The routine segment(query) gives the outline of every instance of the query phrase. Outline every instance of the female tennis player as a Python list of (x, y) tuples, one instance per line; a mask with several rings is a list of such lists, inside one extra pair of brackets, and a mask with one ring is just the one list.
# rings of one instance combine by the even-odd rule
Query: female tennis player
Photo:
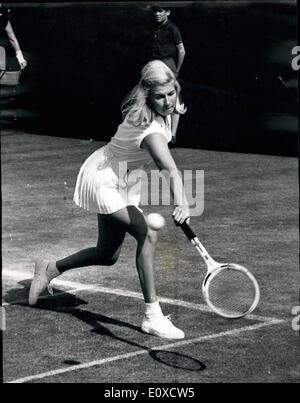
[[(126, 180), (131, 171), (154, 161), (159, 170), (163, 170), (169, 177), (170, 188), (174, 203), (173, 217), (176, 223), (181, 224), (189, 217), (190, 213), (180, 174), (168, 148), (168, 143), (172, 139), (171, 124), (171, 114), (176, 113), (181, 114), (185, 113), (185, 107), (179, 100), (180, 86), (171, 70), (161, 61), (155, 60), (146, 64), (142, 70), (140, 80), (122, 104), (123, 120), (114, 136), (108, 144), (94, 152), (83, 164), (78, 174), (74, 196), (75, 203), (86, 210), (97, 213), (99, 234), (97, 246), (85, 249), (56, 262), (38, 260), (35, 264), (35, 271), (29, 294), (29, 305), (35, 305), (39, 296), (54, 278), (68, 270), (93, 265), (113, 265), (118, 259), (126, 232), (137, 240), (136, 264), (145, 303), (145, 314), (140, 328), (146, 333), (169, 339), (184, 339), (184, 332), (173, 325), (168, 317), (163, 315), (156, 294), (154, 275), (154, 257), (158, 234), (148, 226), (147, 219), (139, 208), (141, 193), (141, 183), (132, 185)], [(120, 173), (120, 165), (126, 163), (127, 170), (124, 177)]]

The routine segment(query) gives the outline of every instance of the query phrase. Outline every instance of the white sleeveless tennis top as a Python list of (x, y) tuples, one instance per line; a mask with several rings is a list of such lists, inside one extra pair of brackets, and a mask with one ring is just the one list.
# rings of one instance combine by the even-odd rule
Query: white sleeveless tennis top
[(89, 211), (104, 214), (110, 214), (127, 206), (132, 205), (138, 207), (141, 195), (141, 184), (139, 180), (134, 186), (127, 184), (124, 178), (124, 165), (126, 169), (125, 173), (136, 169), (140, 169), (152, 161), (151, 157), (147, 150), (140, 148), (142, 142), (148, 134), (161, 133), (169, 143), (172, 137), (171, 128), (171, 117), (167, 115), (166, 119), (156, 115), (151, 123), (148, 127), (134, 126), (127, 118), (119, 125), (116, 133), (108, 144), (92, 153), (81, 167), (77, 178), (74, 195), (74, 202), (79, 206)]
[(146, 150), (140, 148), (142, 142), (147, 135), (155, 133), (159, 133), (166, 137), (167, 142), (170, 142), (172, 136), (171, 131), (171, 119), (168, 115), (165, 120), (163, 118), (156, 115), (151, 124), (147, 127), (137, 126), (133, 126), (127, 118), (120, 124), (115, 135), (107, 145), (117, 161), (127, 161), (129, 170), (138, 168), (146, 162), (146, 163), (152, 160), (149, 154)]

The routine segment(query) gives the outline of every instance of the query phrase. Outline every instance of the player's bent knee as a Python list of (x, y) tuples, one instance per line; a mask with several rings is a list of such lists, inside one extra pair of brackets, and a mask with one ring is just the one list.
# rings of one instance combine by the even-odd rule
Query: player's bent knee
[(150, 242), (152, 244), (156, 244), (157, 242), (158, 237), (157, 235), (157, 231), (155, 231), (149, 227), (148, 226), (147, 238), (148, 242)]
[(104, 265), (108, 266), (112, 266), (115, 265), (118, 260), (118, 258), (111, 258), (106, 260)]
[(118, 260), (119, 256), (103, 256), (99, 255), (97, 259), (98, 260), (98, 264), (104, 266), (113, 266)]

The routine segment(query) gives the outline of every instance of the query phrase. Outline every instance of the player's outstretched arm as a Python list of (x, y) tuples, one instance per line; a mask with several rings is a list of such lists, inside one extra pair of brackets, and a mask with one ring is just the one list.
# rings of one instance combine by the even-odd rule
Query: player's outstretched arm
[(186, 197), (181, 175), (171, 154), (165, 137), (159, 133), (154, 133), (147, 136), (143, 141), (141, 147), (148, 151), (157, 167), (161, 171), (167, 176), (170, 181), (170, 188), (174, 203), (176, 207), (173, 213), (174, 220), (181, 224), (190, 216), (189, 205)]

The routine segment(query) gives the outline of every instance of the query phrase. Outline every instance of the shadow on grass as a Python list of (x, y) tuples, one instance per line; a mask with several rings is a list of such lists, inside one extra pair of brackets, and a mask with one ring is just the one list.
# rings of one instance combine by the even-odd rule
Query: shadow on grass
[[(69, 293), (58, 289), (53, 289), (55, 295), (51, 296), (43, 295), (36, 305), (31, 309), (50, 311), (70, 315), (92, 327), (91, 332), (99, 335), (111, 337), (111, 338), (146, 351), (148, 351), (149, 356), (156, 361), (162, 364), (178, 369), (192, 371), (202, 371), (207, 368), (202, 362), (192, 357), (168, 350), (153, 349), (116, 335), (104, 325), (109, 324), (129, 328), (141, 334), (146, 335), (141, 331), (140, 327), (127, 322), (97, 313), (91, 312), (85, 309), (79, 309), (83, 305), (88, 305), (88, 302), (79, 298), (75, 295)], [(24, 287), (21, 289), (12, 289), (7, 292), (5, 299), (8, 303), (10, 300), (12, 305), (28, 306), (27, 299), (31, 280), (25, 280), (18, 283)], [(65, 360), (63, 363), (71, 366), (80, 364), (80, 362), (73, 360)]]

